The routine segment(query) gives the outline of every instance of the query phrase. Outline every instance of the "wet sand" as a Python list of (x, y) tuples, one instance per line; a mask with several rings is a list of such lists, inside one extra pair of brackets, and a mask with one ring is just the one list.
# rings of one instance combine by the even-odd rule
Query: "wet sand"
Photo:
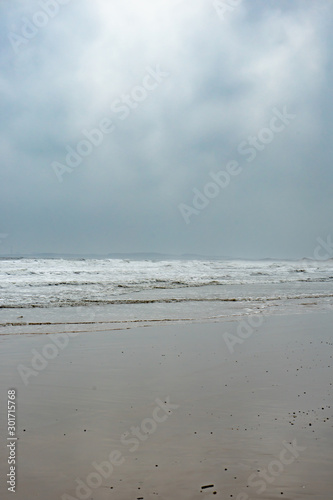
[[(238, 322), (155, 326), (118, 331), (83, 333), (69, 338), (65, 348), (57, 348), (49, 335), (0, 335), (0, 362), (1, 408), (7, 407), (6, 396), (8, 388), (17, 389), (17, 477), (16, 494), (8, 492), (5, 482), (8, 470), (7, 425), (4, 410), (0, 421), (1, 497), (22, 500), (49, 499), (127, 500), (136, 499), (191, 500), (214, 498), (239, 500), (284, 498), (290, 500), (302, 499), (327, 500), (332, 496), (333, 435), (332, 396), (333, 342), (332, 335), (333, 313), (328, 313), (265, 317), (261, 325), (229, 350), (224, 337), (225, 333), (237, 335)], [(32, 357), (43, 352), (54, 358), (45, 361)], [(18, 371), (19, 364), (35, 373), (20, 368), (25, 384)]]

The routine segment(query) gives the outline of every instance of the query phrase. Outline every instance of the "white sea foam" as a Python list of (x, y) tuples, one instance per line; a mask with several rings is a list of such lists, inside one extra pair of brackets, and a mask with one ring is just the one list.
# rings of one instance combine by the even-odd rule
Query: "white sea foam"
[(69, 260), (59, 259), (0, 260), (0, 307), (2, 311), (23, 308), (67, 308), (108, 307), (113, 320), (158, 319), (189, 319), (212, 318), (237, 314), (241, 311), (256, 311), (266, 308), (283, 310), (308, 305), (312, 307), (332, 306), (333, 262), (287, 261), (171, 260), (167, 261), (104, 259)]

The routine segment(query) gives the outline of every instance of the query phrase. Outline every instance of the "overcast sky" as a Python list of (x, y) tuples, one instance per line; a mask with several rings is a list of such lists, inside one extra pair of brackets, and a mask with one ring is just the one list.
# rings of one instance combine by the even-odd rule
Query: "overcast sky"
[(325, 238), (333, 233), (332, 160), (332, 0), (235, 0), (215, 2), (208, 0), (11, 0), (0, 2), (1, 53), (0, 96), (1, 103), (0, 126), (1, 167), (0, 202), (0, 253), (61, 252), (77, 253), (144, 252), (195, 253), (255, 258), (260, 257), (294, 258), (313, 255), (319, 237)]

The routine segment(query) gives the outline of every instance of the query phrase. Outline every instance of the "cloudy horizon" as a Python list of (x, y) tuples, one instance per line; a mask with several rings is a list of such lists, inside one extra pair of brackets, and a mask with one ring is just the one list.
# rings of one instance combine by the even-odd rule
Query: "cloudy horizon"
[(91, 254), (154, 252), (177, 254), (219, 255), (240, 258), (292, 258), (313, 257), (319, 237), (325, 241), (332, 233), (331, 216), (333, 211), (330, 131), (332, 127), (332, 37), (330, 30), (333, 9), (331, 0), (266, 1), (262, 0), (161, 0), (157, 1), (85, 0), (15, 0), (1, 4), (1, 135), (1, 187), (0, 254), (66, 253)]

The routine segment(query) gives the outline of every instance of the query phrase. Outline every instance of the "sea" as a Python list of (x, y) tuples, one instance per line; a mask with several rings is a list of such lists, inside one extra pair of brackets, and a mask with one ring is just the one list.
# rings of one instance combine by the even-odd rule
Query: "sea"
[(333, 259), (322, 261), (306, 259), (294, 261), (263, 260), (253, 261), (240, 260), (196, 259), (183, 260), (171, 259), (67, 259), (1, 258), (0, 263), (0, 334), (17, 333), (44, 333), (76, 331), (115, 330), (171, 322), (210, 322), (259, 314), (264, 315), (333, 310)]

